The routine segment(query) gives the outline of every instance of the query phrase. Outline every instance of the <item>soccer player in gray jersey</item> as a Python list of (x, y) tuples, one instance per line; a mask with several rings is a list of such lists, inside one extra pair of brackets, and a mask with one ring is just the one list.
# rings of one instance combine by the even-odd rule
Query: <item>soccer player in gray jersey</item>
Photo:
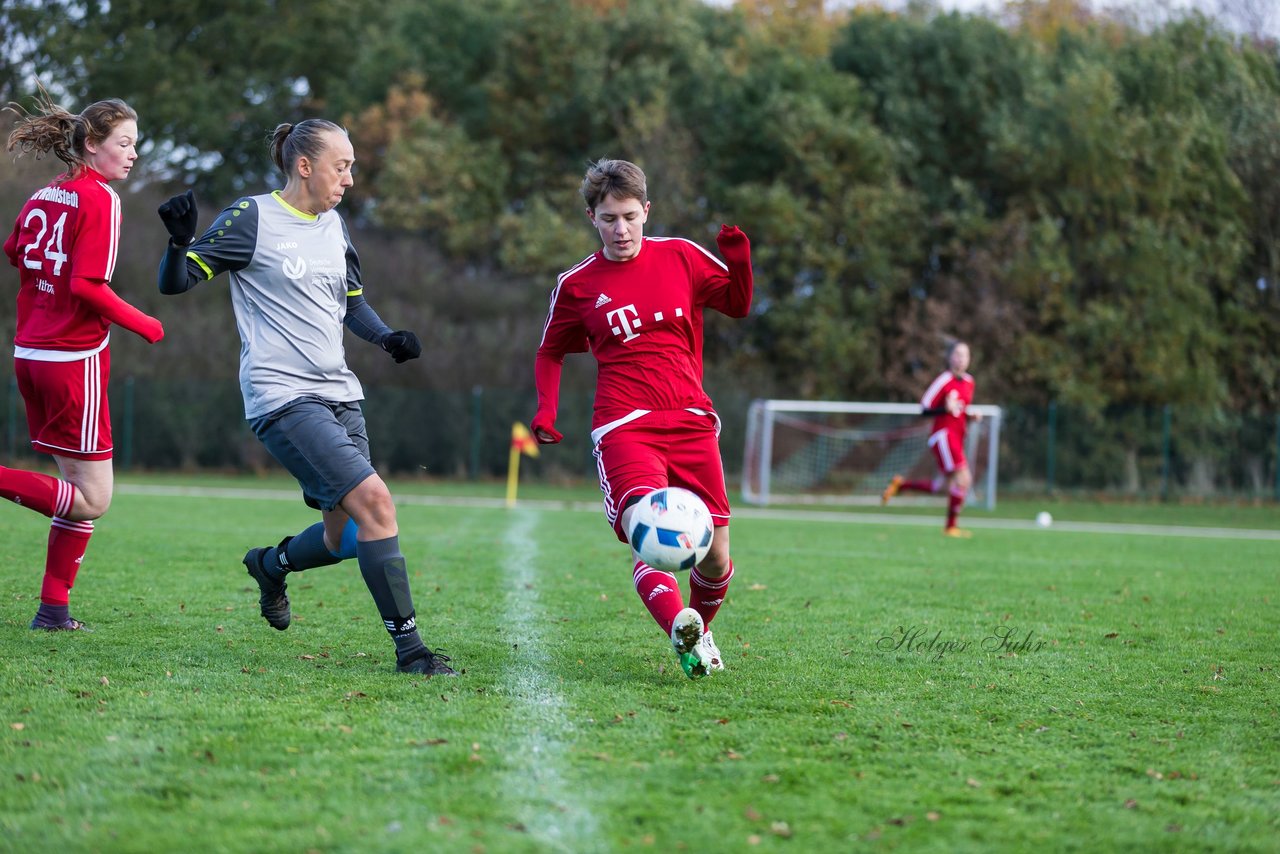
[(419, 357), (422, 348), (413, 332), (391, 330), (364, 299), (359, 260), (341, 216), (334, 210), (352, 183), (353, 148), (344, 129), (324, 119), (277, 126), (270, 141), (273, 160), (287, 178), (284, 190), (237, 200), (196, 240), (198, 211), (191, 190), (164, 203), (158, 211), (171, 237), (159, 269), (159, 290), (165, 294), (180, 294), (227, 271), (241, 346), (239, 374), (247, 418), (254, 432), (276, 459), (299, 480), (307, 504), (322, 511), (322, 520), (276, 546), (250, 549), (242, 561), (259, 586), (261, 615), (277, 630), (287, 629), (292, 619), (284, 576), (354, 557), (397, 649), (397, 671), (430, 675), (456, 675), (447, 656), (427, 648), (418, 632), (405, 561), (399, 546), (396, 512), (389, 489), (371, 465), (360, 383), (344, 362), (343, 326), (389, 353), (399, 363)]

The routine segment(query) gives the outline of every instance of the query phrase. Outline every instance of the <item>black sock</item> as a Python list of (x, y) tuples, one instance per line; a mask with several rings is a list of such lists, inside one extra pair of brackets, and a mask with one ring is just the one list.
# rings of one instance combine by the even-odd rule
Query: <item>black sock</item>
[(359, 540), (356, 546), (357, 558), (362, 575), (388, 631), (396, 645), (398, 659), (404, 662), (425, 648), (416, 627), (416, 616), (409, 585), (405, 561), (398, 544), (398, 537), (394, 536), (385, 539), (365, 542)]
[(329, 551), (324, 542), (324, 523), (319, 521), (295, 536), (286, 538), (277, 546), (269, 548), (263, 556), (263, 564), (267, 572), (273, 579), (280, 580), (285, 574), (339, 563), (341, 559)]
[(61, 625), (67, 622), (70, 618), (68, 605), (52, 605), (40, 603), (35, 619), (36, 626), (46, 626)]

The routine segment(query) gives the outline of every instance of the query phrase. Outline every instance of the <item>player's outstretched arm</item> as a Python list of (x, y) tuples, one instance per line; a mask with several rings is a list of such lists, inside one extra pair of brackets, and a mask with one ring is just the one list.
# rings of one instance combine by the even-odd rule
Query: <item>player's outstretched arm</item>
[(540, 444), (555, 444), (563, 440), (563, 435), (554, 426), (558, 410), (558, 398), (564, 357), (557, 359), (550, 355), (540, 354), (535, 358), (535, 382), (538, 400), (537, 412), (530, 423), (531, 431)]
[(346, 310), (343, 323), (346, 327), (360, 338), (381, 347), (392, 330), (380, 317), (361, 293), (349, 293), (346, 299)]
[(358, 293), (348, 295), (344, 320), (344, 325), (360, 338), (375, 344), (391, 355), (397, 364), (417, 358), (421, 355), (421, 345), (417, 336), (411, 331), (393, 331), (380, 317), (364, 297)]
[(730, 281), (725, 300), (720, 310), (730, 317), (745, 317), (749, 311), (753, 293), (753, 279), (750, 254), (750, 242), (746, 234), (736, 226), (723, 225), (716, 238), (717, 246), (727, 266)]
[(107, 282), (73, 277), (70, 286), (71, 294), (85, 303), (101, 316), (112, 322), (138, 335), (151, 343), (155, 343), (163, 338), (164, 332), (160, 321), (131, 305), (116, 294)]

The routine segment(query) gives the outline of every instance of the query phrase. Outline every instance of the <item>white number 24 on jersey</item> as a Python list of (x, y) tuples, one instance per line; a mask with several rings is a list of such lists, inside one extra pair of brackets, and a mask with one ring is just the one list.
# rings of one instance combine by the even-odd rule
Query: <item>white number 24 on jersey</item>
[[(68, 256), (62, 249), (67, 212), (65, 210), (55, 222), (48, 240), (44, 247), (44, 256), (53, 262), (52, 276), (60, 276), (61, 266), (68, 260)], [(23, 248), (23, 262), (25, 267), (38, 270), (43, 268), (43, 262), (30, 256), (44, 238), (48, 225), (46, 213), (41, 208), (31, 208), (22, 226), (26, 229), (35, 219), (39, 220), (39, 231), (34, 241)]]

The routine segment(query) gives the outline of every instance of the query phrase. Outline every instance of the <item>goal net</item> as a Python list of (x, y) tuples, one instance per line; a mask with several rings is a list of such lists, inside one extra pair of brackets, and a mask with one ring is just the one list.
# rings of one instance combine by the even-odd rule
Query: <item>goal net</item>
[[(742, 490), (745, 501), (755, 504), (784, 503), (875, 503), (893, 474), (909, 478), (929, 479), (938, 474), (936, 462), (926, 443), (934, 419), (920, 415), (920, 404), (778, 400), (754, 400), (749, 408), (744, 460)], [(974, 478), (968, 502), (976, 506), (995, 507), (1001, 408), (993, 405), (971, 405), (967, 410), (983, 418), (970, 421), (966, 437), (966, 456)], [(915, 499), (908, 494), (894, 503), (937, 501), (933, 495)]]

